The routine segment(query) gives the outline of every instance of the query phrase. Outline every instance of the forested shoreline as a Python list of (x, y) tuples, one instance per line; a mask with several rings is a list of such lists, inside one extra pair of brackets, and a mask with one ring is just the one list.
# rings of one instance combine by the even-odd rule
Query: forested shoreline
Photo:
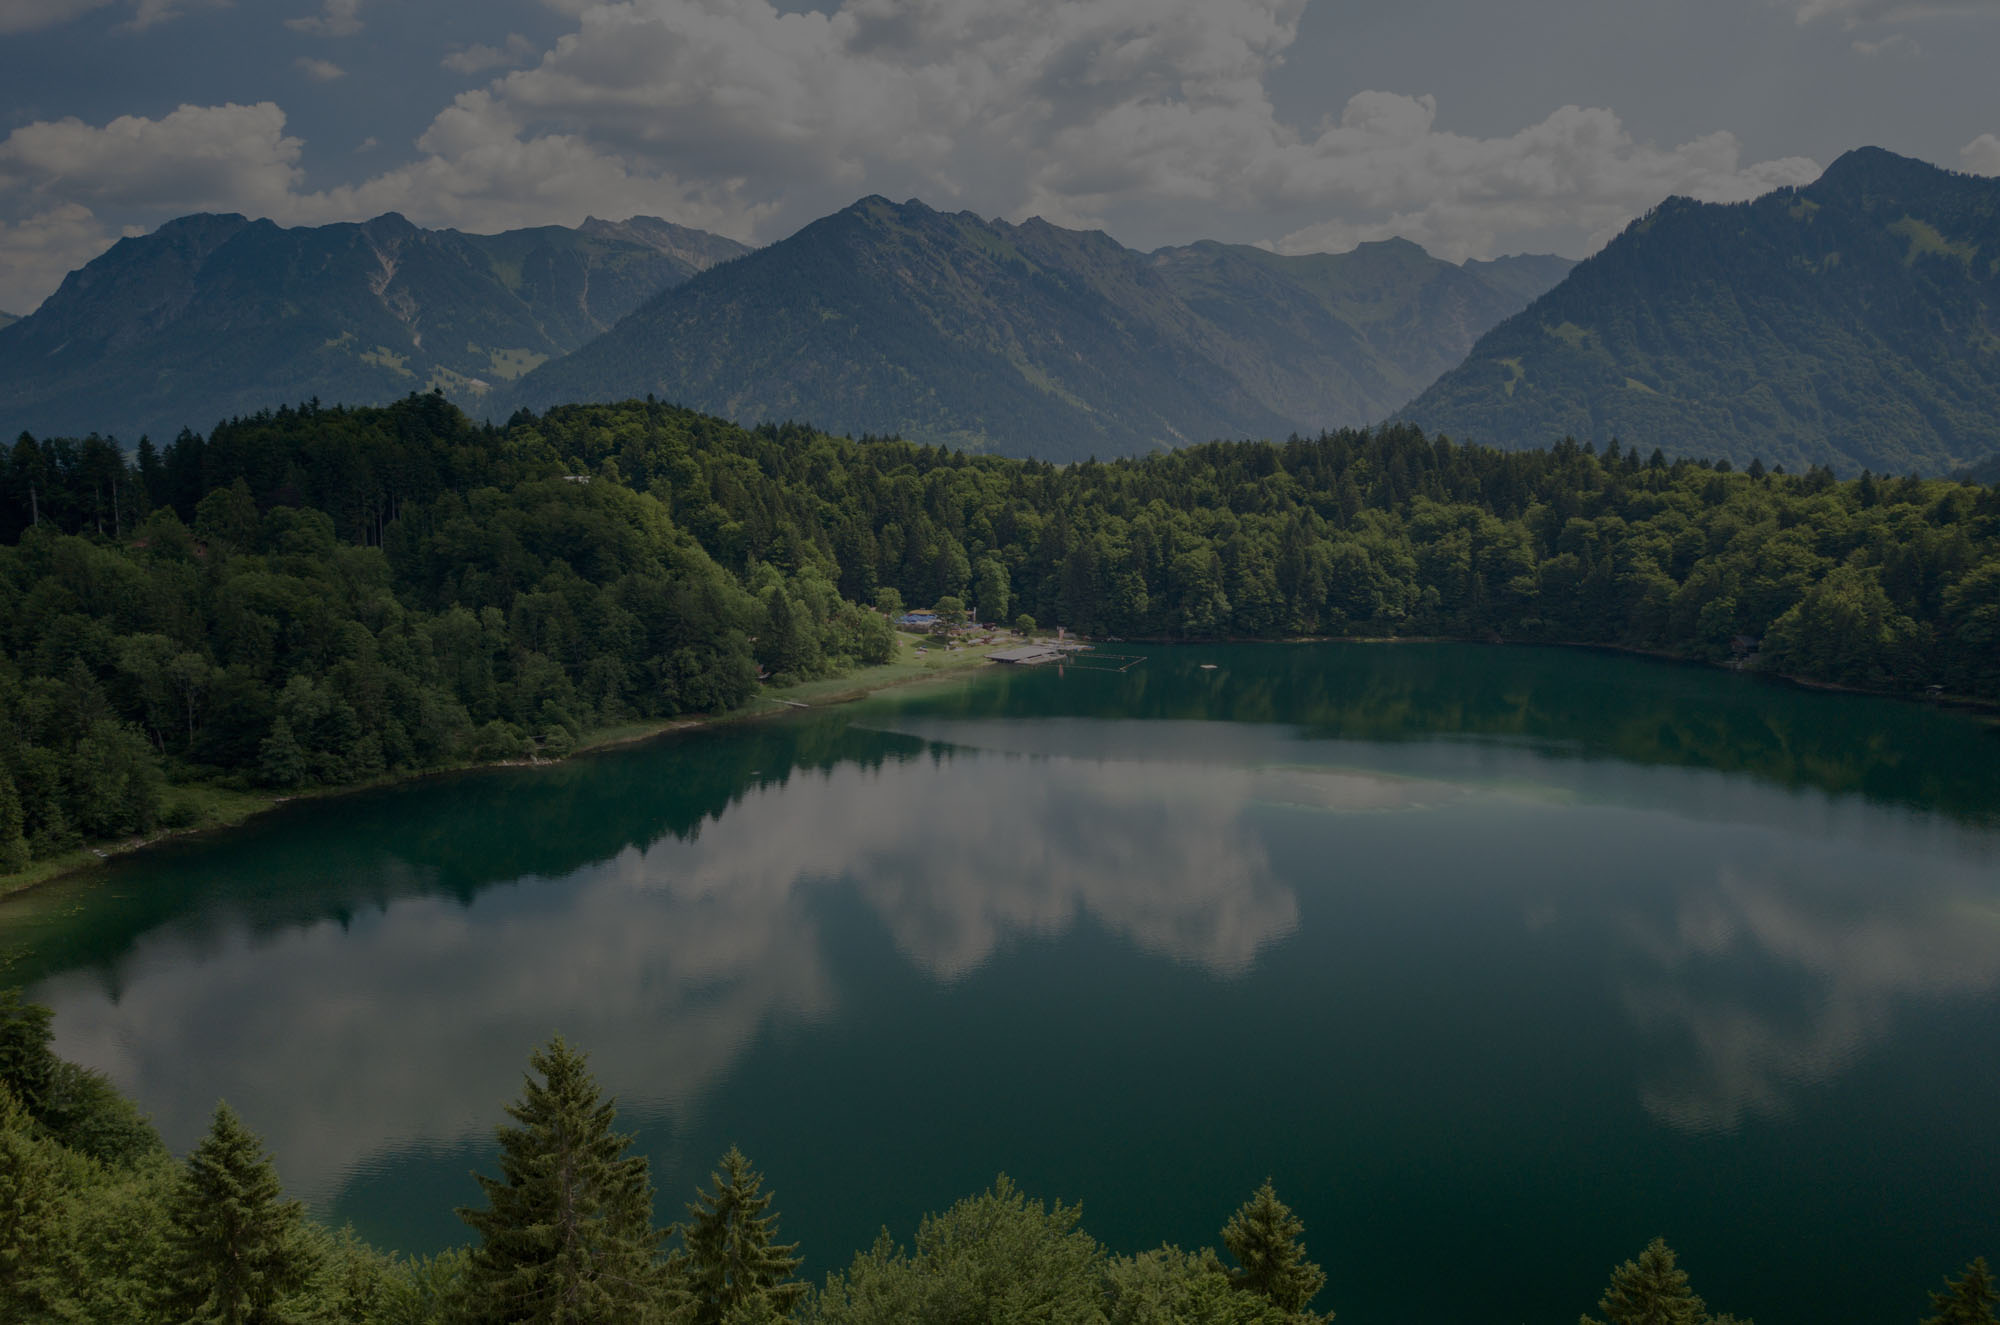
[[(678, 1219), (661, 1227), (647, 1159), (634, 1153), (580, 1051), (558, 1038), (531, 1055), (521, 1094), (496, 1128), (498, 1176), (474, 1173), (459, 1213), (469, 1244), (425, 1258), (374, 1248), (349, 1228), (330, 1229), (285, 1195), (281, 1178), (255, 1131), (224, 1102), (186, 1159), (173, 1158), (148, 1120), (103, 1077), (53, 1054), (49, 1008), (0, 992), (0, 1298), (0, 1318), (26, 1322), (295, 1322), (305, 1325), (526, 1325), (589, 1322), (628, 1325), (895, 1325), (901, 1322), (1053, 1322), (1070, 1325), (1328, 1325), (1339, 1289), (1307, 1254), (1304, 1226), (1266, 1178), (1219, 1229), (1221, 1247), (1116, 1253), (1081, 1228), (1082, 1207), (1031, 1198), (1002, 1174), (987, 1191), (923, 1218), (907, 1246), (884, 1230), (873, 1246), (813, 1284), (799, 1245), (783, 1243), (773, 1193), (734, 1146)], [(1747, 1318), (1711, 1313), (1665, 1240), (1659, 1238), (1614, 1269), (1595, 1306), (1605, 1325), (1753, 1325)], [(1931, 1292), (1927, 1325), (1995, 1325), (1996, 1290), (1983, 1257)]]
[(7, 458), (0, 508), (0, 872), (186, 817), (173, 786), (304, 788), (529, 755), (561, 758), (592, 728), (739, 708), (767, 680), (798, 681), (889, 658), (896, 642), (881, 607), (958, 604), (984, 619), (1107, 637), (1167, 639), (1425, 636), (1597, 644), (1710, 661), (1752, 654), (1757, 665), (1819, 683), (2000, 700), (2000, 489), (1969, 482), (1785, 473), (1563, 443), (1539, 452), (1497, 452), (1395, 427), (1271, 443), (1210, 443), (1135, 460), (1055, 466), (781, 425), (750, 430), (653, 401), (569, 407), (478, 427), (440, 398), (415, 396), (383, 409), (287, 408), (128, 452), (109, 439), (18, 439)]

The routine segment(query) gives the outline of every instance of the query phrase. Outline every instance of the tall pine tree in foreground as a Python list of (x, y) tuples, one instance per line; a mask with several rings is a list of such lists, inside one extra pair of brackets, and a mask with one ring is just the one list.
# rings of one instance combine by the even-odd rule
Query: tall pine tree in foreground
[(505, 1109), (516, 1125), (498, 1127), (501, 1177), (477, 1176), (489, 1208), (457, 1212), (481, 1237), (464, 1271), (464, 1319), (496, 1325), (645, 1325), (666, 1315), (659, 1249), (663, 1234), (653, 1226), (653, 1193), (646, 1157), (625, 1155), (632, 1137), (614, 1131), (615, 1105), (602, 1097), (582, 1054), (558, 1038), (532, 1055), (522, 1098)]
[(1231, 1218), (1221, 1233), (1224, 1244), (1239, 1265), (1230, 1277), (1235, 1288), (1259, 1294), (1302, 1324), (1332, 1320), (1332, 1313), (1314, 1314), (1306, 1307), (1325, 1285), (1327, 1276), (1318, 1265), (1307, 1259), (1301, 1239), (1304, 1223), (1279, 1199), (1269, 1178)]
[(787, 1315), (807, 1291), (807, 1285), (791, 1277), (801, 1263), (796, 1244), (776, 1243), (777, 1215), (765, 1213), (774, 1197), (761, 1191), (762, 1178), (733, 1144), (721, 1161), (721, 1172), (711, 1174), (713, 1192), (698, 1191), (680, 1231), (685, 1248), (672, 1259), (673, 1270), (693, 1296), (692, 1325), (723, 1325), (724, 1321), (774, 1319)]
[(308, 1239), (301, 1202), (283, 1199), (279, 1178), (260, 1141), (225, 1103), (217, 1106), (210, 1130), (187, 1159), (169, 1217), (166, 1259), (160, 1282), (160, 1307), (165, 1320), (211, 1322), (221, 1325), (277, 1325), (295, 1318), (286, 1300), (305, 1286), (319, 1260)]
[[(1635, 1261), (1628, 1260), (1613, 1270), (1610, 1282), (1598, 1305), (1610, 1325), (1753, 1325), (1749, 1321), (1726, 1315), (1718, 1317), (1709, 1315), (1704, 1300), (1692, 1290), (1687, 1273), (1677, 1267), (1675, 1254), (1662, 1238), (1655, 1237)], [(1581, 1325), (1602, 1325), (1587, 1314), (1581, 1317)]]
[(1947, 1278), (1945, 1290), (1931, 1292), (1934, 1315), (1924, 1320), (1923, 1325), (2000, 1325), (2000, 1318), (1996, 1318), (1995, 1307), (2000, 1300), (1984, 1256), (1971, 1261), (1957, 1280)]

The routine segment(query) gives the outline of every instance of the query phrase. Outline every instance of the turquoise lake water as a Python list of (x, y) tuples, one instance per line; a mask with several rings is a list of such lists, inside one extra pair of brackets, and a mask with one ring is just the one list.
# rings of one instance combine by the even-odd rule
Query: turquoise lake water
[(814, 1277), (1006, 1171), (1034, 1195), (1082, 1201), (1085, 1227), (1118, 1250), (1205, 1243), (1266, 1174), (1302, 1216), (1341, 1321), (1568, 1322), (1594, 1306), (1609, 1267), (1663, 1233), (1715, 1310), (1786, 1322), (1918, 1319), (1939, 1279), (2000, 1240), (2000, 734), (1962, 714), (1600, 653), (1449, 645), (1152, 647), (1131, 671), (998, 670), (789, 717), (689, 733), (544, 769), (479, 772), (281, 810), (227, 835), (171, 845), (47, 891), (0, 920), (12, 980), (55, 1007), (58, 1051), (109, 1073), (185, 1149), (224, 1096), (266, 1137), (290, 1189), (382, 1245), (429, 1251), (453, 1242), (530, 1049), (557, 1031), (585, 1047), (646, 1152), (669, 1219), (733, 1141), (763, 1170)]

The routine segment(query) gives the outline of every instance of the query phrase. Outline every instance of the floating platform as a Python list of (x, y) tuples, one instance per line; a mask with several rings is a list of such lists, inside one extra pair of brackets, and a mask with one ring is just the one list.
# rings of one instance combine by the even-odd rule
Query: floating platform
[(992, 652), (987, 656), (991, 661), (1014, 665), (1033, 665), (1057, 660), (1063, 657), (1067, 651), (1059, 648), (1053, 644), (1031, 644)]
[(1144, 660), (1141, 656), (1108, 654), (1097, 651), (1089, 646), (1071, 642), (1058, 643), (1038, 643), (992, 652), (987, 656), (991, 661), (1012, 665), (1041, 665), (1053, 663), (1093, 670), (1124, 671)]

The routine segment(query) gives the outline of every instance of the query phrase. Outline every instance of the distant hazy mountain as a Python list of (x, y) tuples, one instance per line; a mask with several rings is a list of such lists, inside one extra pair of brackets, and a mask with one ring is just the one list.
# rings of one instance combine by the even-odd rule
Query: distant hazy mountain
[(1944, 473), (2000, 452), (2000, 180), (1963, 175), (1872, 148), (1847, 153), (1811, 185), (1731, 206), (1669, 199), (1526, 309), (1483, 336), (1468, 358), (1403, 410), (1401, 417), (1463, 440), (1538, 447), (1565, 435), (1683, 453), (1855, 471)]
[(394, 213), (363, 223), (289, 229), (231, 214), (185, 216), (144, 237), (126, 239), (70, 277), (37, 311), (0, 329), (0, 435), (105, 432), (132, 441), (142, 432), (170, 436), (184, 426), (205, 430), (224, 417), (318, 397), (326, 403), (376, 403), (435, 387), (476, 412), (488, 390), (595, 337), (653, 294), (748, 249), (734, 241), (649, 218), (478, 235), (418, 228)]
[(19, 320), (18, 315), (13, 314), (0, 310), (0, 328), (3, 328)]
[(1351, 254), (1289, 257), (1213, 242), (1140, 254), (1097, 232), (1074, 232), (1035, 219), (1017, 226), (871, 196), (777, 243), (656, 297), (578, 353), (535, 370), (493, 403), (537, 407), (575, 400), (608, 400), (648, 393), (747, 422), (793, 418), (840, 431), (881, 433), (1059, 460), (1126, 454), (1220, 436), (1276, 436), (1380, 418), (1461, 357), (1479, 335), (1558, 279), (1571, 264), (1553, 257), (1453, 266), (1402, 240), (1366, 245)]

